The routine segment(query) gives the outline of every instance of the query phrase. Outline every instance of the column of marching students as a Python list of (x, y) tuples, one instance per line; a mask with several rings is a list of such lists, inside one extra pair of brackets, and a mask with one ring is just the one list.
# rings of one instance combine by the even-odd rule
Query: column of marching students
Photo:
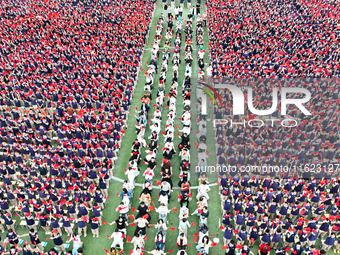
[[(159, 84), (154, 114), (151, 117), (152, 125), (150, 125), (151, 134), (149, 138), (151, 143), (147, 145), (145, 137), (145, 131), (148, 124), (151, 124), (148, 120), (150, 108), (150, 103), (152, 99), (152, 93), (155, 77), (158, 72), (158, 58), (163, 29), (164, 20), (162, 16), (157, 20), (155, 31), (155, 38), (151, 54), (151, 60), (145, 73), (146, 79), (142, 101), (140, 108), (136, 107), (136, 112), (138, 113), (136, 127), (136, 138), (132, 145), (131, 152), (131, 156), (129, 160), (127, 169), (124, 169), (127, 177), (123, 184), (121, 194), (116, 194), (122, 198), (121, 203), (117, 206), (116, 211), (120, 213), (118, 219), (110, 224), (112, 225), (116, 224), (116, 228), (112, 235), (107, 237), (113, 240), (110, 251), (104, 250), (111, 254), (123, 253), (124, 246), (124, 242), (130, 242), (134, 244), (134, 248), (130, 252), (130, 254), (140, 254), (145, 253), (144, 244), (147, 237), (146, 230), (150, 225), (149, 223), (151, 218), (149, 212), (153, 207), (151, 203), (151, 199), (152, 183), (156, 166), (155, 160), (158, 148), (157, 142), (159, 137), (161, 113), (161, 109), (164, 97), (164, 75), (160, 74)], [(135, 184), (135, 179), (140, 173), (139, 165), (142, 163), (149, 165), (143, 174), (145, 181), (142, 186), (142, 191), (139, 196), (140, 204), (137, 210), (131, 206)], [(168, 57), (169, 55), (168, 50), (165, 50), (163, 56), (162, 65), (161, 63), (163, 73), (163, 66), (167, 66)], [(135, 227), (134, 237), (127, 236), (127, 232), (126, 227), (129, 225)], [(147, 154), (144, 160), (142, 160), (142, 149), (147, 147)], [(138, 215), (129, 214), (130, 210)], [(128, 223), (129, 219), (134, 222)]]
[[(110, 237), (113, 241), (110, 252), (123, 250), (124, 241), (133, 243), (134, 247), (129, 253), (135, 255), (147, 252), (151, 254), (164, 254), (167, 225), (167, 216), (170, 211), (168, 206), (173, 188), (172, 176), (173, 172), (171, 159), (176, 152), (174, 141), (174, 135), (180, 136), (180, 142), (178, 146), (178, 151), (180, 159), (180, 168), (179, 181), (180, 193), (177, 198), (180, 205), (178, 229), (179, 233), (176, 243), (179, 255), (187, 254), (188, 241), (187, 236), (188, 228), (196, 223), (190, 224), (188, 220), (189, 214), (189, 203), (192, 197), (190, 179), (190, 136), (191, 125), (190, 98), (192, 86), (192, 64), (193, 58), (192, 31), (193, 16), (190, 12), (184, 29), (185, 35), (185, 73), (182, 87), (183, 105), (183, 112), (180, 118), (183, 128), (175, 134), (175, 122), (178, 102), (177, 98), (179, 83), (179, 68), (181, 63), (180, 54), (182, 42), (183, 13), (181, 9), (175, 16), (175, 35), (173, 55), (171, 60), (173, 65), (173, 76), (169, 93), (165, 95), (165, 87), (173, 28), (173, 18), (170, 12), (167, 18), (168, 28), (165, 34), (164, 50), (160, 70), (160, 75), (156, 100), (154, 106), (155, 110), (149, 123), (148, 116), (155, 75), (158, 71), (157, 60), (163, 27), (164, 19), (160, 17), (156, 26), (155, 42), (151, 51), (151, 60), (146, 75), (146, 82), (141, 107), (135, 109), (139, 114), (136, 125), (137, 137), (132, 146), (130, 159), (126, 171), (127, 179), (123, 185), (121, 194), (116, 194), (122, 197), (122, 201), (116, 210), (120, 213), (119, 218), (110, 224), (117, 224), (117, 228)], [(198, 174), (199, 184), (197, 196), (197, 208), (191, 215), (199, 215), (199, 232), (195, 234), (196, 248), (199, 254), (208, 254), (210, 247), (216, 245), (209, 238), (207, 222), (209, 214), (207, 202), (209, 198), (208, 194), (209, 190), (207, 176)], [(150, 252), (144, 250), (144, 244), (147, 237), (147, 228), (152, 226), (150, 222), (150, 211), (154, 210), (154, 203), (151, 198), (152, 185), (156, 168), (156, 158), (158, 151), (160, 134), (164, 135), (164, 145), (161, 152), (163, 157), (161, 168), (161, 181), (156, 182), (160, 187), (158, 198), (159, 206), (156, 210), (158, 217), (157, 224), (153, 225), (157, 229), (155, 237), (156, 248)], [(142, 162), (148, 166), (143, 174), (145, 181), (142, 186), (142, 191), (139, 197), (140, 203), (137, 209), (131, 207), (131, 202), (136, 177), (140, 172), (138, 167), (142, 159), (141, 151), (142, 147), (147, 147), (146, 155)], [(202, 63), (204, 55), (202, 20), (198, 20), (197, 25), (198, 62)], [(168, 111), (165, 126), (165, 131), (161, 132), (162, 108), (165, 96), (167, 98), (167, 105)], [(132, 239), (126, 235), (126, 227), (130, 218), (135, 221), (129, 224), (136, 228)], [(202, 155), (206, 153), (205, 141), (199, 133), (197, 137), (200, 144), (198, 147)], [(144, 138), (145, 129), (148, 124), (151, 132), (149, 146)], [(203, 67), (200, 63), (199, 79), (203, 79)], [(136, 216), (128, 213), (130, 209), (137, 212)], [(180, 128), (176, 124), (176, 129)], [(177, 211), (177, 207), (172, 209)]]
[[(199, 184), (196, 197), (198, 202), (198, 206), (192, 215), (197, 215), (199, 218), (199, 232), (194, 235), (194, 239), (197, 244), (196, 247), (198, 254), (203, 254), (201, 255), (209, 254), (210, 248), (217, 245), (218, 239), (210, 239), (216, 235), (210, 235), (209, 230), (208, 219), (209, 215), (208, 204), (209, 197), (208, 193), (210, 189), (208, 185), (208, 176), (204, 171), (200, 171), (196, 170), (196, 175), (198, 176)], [(201, 15), (197, 12), (196, 31), (197, 59), (198, 69), (199, 67), (198, 73), (197, 82), (202, 82), (204, 79), (204, 58), (205, 54), (204, 43), (204, 30), (205, 22)], [(206, 142), (207, 142), (206, 138), (207, 130), (206, 120), (204, 116), (199, 116), (198, 120), (197, 118), (198, 131), (196, 135), (197, 142), (195, 144), (197, 148), (198, 166), (203, 166), (207, 164), (208, 155), (209, 155), (207, 148)]]
[[(191, 131), (191, 115), (190, 108), (191, 108), (190, 101), (191, 89), (192, 61), (193, 59), (192, 55), (193, 51), (192, 44), (192, 17), (189, 13), (184, 30), (185, 38), (185, 51), (184, 55), (185, 67), (185, 73), (182, 87), (183, 105), (183, 114), (181, 119), (183, 127), (181, 131), (182, 136), (180, 137), (181, 141), (178, 147), (179, 149), (179, 155), (181, 159), (179, 180), (180, 194), (178, 194), (178, 202), (180, 203), (179, 224), (178, 228), (179, 232), (176, 242), (178, 249), (178, 254), (182, 255), (187, 254), (188, 240), (188, 228), (196, 223), (189, 223), (188, 218), (190, 216), (189, 209), (189, 203), (192, 197), (190, 179), (191, 179), (190, 170), (190, 148), (191, 148), (189, 135)], [(181, 47), (181, 41), (177, 41), (180, 43), (176, 45), (178, 49)]]

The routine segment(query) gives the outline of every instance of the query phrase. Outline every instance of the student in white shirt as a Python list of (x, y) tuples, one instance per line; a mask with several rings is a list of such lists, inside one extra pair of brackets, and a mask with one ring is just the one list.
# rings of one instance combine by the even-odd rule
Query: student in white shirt
[(111, 248), (118, 248), (119, 246), (119, 249), (123, 249), (123, 234), (117, 229), (115, 229), (115, 230), (110, 237), (110, 238), (114, 240), (113, 241), (111, 245)]

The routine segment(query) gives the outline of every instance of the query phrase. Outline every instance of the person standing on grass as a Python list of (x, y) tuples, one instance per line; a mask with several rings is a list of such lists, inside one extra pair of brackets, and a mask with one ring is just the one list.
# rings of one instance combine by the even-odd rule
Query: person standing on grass
[(67, 241), (66, 242), (68, 243), (72, 241), (73, 243), (72, 255), (77, 255), (78, 253), (78, 249), (82, 247), (83, 246), (83, 242), (81, 241), (80, 236), (76, 235), (77, 234), (72, 234), (72, 237)]
[(91, 221), (91, 231), (93, 235), (93, 237), (97, 237), (98, 239), (99, 235), (99, 222), (98, 218), (94, 217), (93, 217)]
[(52, 237), (51, 235), (50, 239), (53, 239), (55, 245), (59, 253), (66, 253), (66, 249), (65, 249), (61, 234), (56, 230), (53, 230), (52, 233)]
[(30, 243), (31, 243), (39, 248), (39, 249), (42, 253), (44, 251), (44, 247), (42, 245), (37, 232), (35, 229), (31, 229), (30, 228), (29, 233), (22, 235), (17, 236), (20, 237), (29, 236), (30, 238)]
[(162, 233), (157, 233), (157, 235), (155, 237), (156, 248), (160, 248), (158, 249), (163, 250), (165, 241), (165, 238)]
[(178, 250), (186, 250), (187, 246), (187, 237), (183, 234), (185, 233), (182, 233), (178, 236), (176, 245), (178, 246)]
[(183, 196), (185, 194), (189, 195), (191, 193), (190, 182), (189, 184), (188, 180), (187, 180), (181, 184), (181, 195)]
[(235, 241), (233, 240), (231, 240), (227, 247), (226, 252), (225, 250), (225, 255), (235, 255), (236, 245), (235, 246)]
[(124, 217), (120, 216), (119, 215), (118, 219), (110, 223), (109, 225), (117, 224), (117, 228), (121, 233), (126, 235), (126, 228), (128, 225), (128, 224)]
[(327, 251), (332, 247), (334, 246), (336, 237), (334, 233), (331, 233), (331, 235), (329, 235), (323, 243), (323, 248), (326, 252)]
[(62, 225), (64, 229), (68, 236), (71, 236), (73, 234), (73, 230), (72, 226), (70, 222), (70, 220), (67, 215), (68, 214), (64, 214), (62, 220)]
[(84, 233), (84, 237), (88, 236), (87, 235), (87, 230), (86, 217), (81, 217), (77, 219), (78, 225), (78, 235), (81, 236), (82, 234), (83, 233)]
[(184, 233), (185, 236), (187, 236), (188, 229), (190, 226), (190, 224), (188, 220), (186, 219), (188, 218), (182, 218), (184, 219), (180, 220), (179, 226), (178, 228), (180, 233)]
[(270, 248), (267, 244), (263, 244), (259, 247), (260, 255), (265, 255), (270, 254)]

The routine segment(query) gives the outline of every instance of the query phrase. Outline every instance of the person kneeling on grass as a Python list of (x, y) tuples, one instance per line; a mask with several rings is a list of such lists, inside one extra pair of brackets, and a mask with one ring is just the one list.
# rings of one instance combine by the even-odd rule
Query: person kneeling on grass
[(120, 254), (120, 251), (118, 249), (111, 247), (109, 251), (106, 251), (107, 254), (112, 255), (116, 255)]
[(159, 255), (166, 255), (166, 253), (164, 253), (161, 249), (157, 247), (157, 248), (151, 251), (147, 251), (148, 254)]
[(114, 248), (120, 247), (118, 248), (123, 249), (123, 244), (124, 246), (123, 242), (124, 234), (123, 234), (117, 229), (115, 229), (115, 230), (110, 237), (110, 238), (114, 240), (113, 241), (111, 245), (111, 249)]

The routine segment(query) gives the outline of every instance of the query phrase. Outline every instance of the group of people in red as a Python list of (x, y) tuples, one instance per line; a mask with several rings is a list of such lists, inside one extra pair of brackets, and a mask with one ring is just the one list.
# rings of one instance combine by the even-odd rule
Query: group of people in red
[(321, 78), (339, 76), (340, 72), (339, 37), (339, 5), (337, 1), (274, 0), (268, 1), (258, 0), (250, 1), (230, 0), (226, 1), (210, 0), (207, 5), (209, 20), (209, 41), (214, 77), (236, 77), (240, 78), (251, 77), (283, 78), (314, 77)]
[[(12, 255), (20, 253), (39, 255), (45, 252), (39, 242), (33, 240), (39, 226), (49, 233), (58, 251), (66, 254), (65, 245), (60, 235), (65, 232), (69, 237), (87, 235), (88, 225), (94, 237), (99, 237), (99, 228), (102, 223), (102, 211), (108, 196), (109, 181), (113, 176), (113, 168), (125, 129), (127, 116), (146, 39), (155, 1), (143, 0), (109, 1), (63, 1), (20, 0), (22, 1), (2, 1), (0, 8), (0, 38), (1, 71), (0, 116), (0, 171), (2, 182), (0, 194), (1, 219), (1, 229), (8, 232), (5, 244), (9, 244), (8, 253)], [(15, 231), (18, 224), (32, 230), (32, 243), (22, 245)], [(5, 250), (4, 243), (0, 242), (1, 255)], [(76, 249), (72, 254), (83, 254)], [(50, 254), (57, 252), (53, 249), (45, 254)]]
[(340, 253), (340, 206), (339, 183), (338, 178), (328, 179), (313, 179), (305, 180), (300, 178), (276, 177), (272, 178), (263, 176), (228, 176), (224, 173), (220, 179), (220, 186), (223, 214), (221, 229), (224, 231), (224, 241), (226, 254), (235, 254), (235, 251), (244, 254), (253, 254), (252, 249), (258, 246), (261, 255), (269, 254), (270, 250), (274, 250), (277, 255), (284, 255), (291, 251), (294, 255), (309, 254), (323, 254), (332, 249), (336, 253)]
[[(223, 211), (222, 226), (226, 254), (252, 254), (255, 248), (259, 254), (323, 254), (332, 249), (336, 253), (340, 253), (339, 183), (338, 179), (339, 147), (338, 135), (339, 89), (339, 6), (336, 1), (319, 1), (287, 0), (263, 1), (259, 0), (245, 1), (232, 0), (228, 1), (210, 0), (207, 4), (211, 63), (209, 67), (209, 81), (252, 89), (254, 107), (259, 110), (269, 109), (273, 102), (273, 87), (298, 87), (305, 88), (312, 94), (305, 106), (312, 116), (307, 116), (292, 104), (288, 107), (286, 116), (289, 120), (280, 120), (281, 107), (267, 118), (260, 118), (246, 109), (244, 116), (233, 114), (233, 97), (229, 90), (218, 90), (222, 106), (214, 106), (214, 116), (216, 120), (217, 158), (219, 166), (223, 169), (220, 173), (222, 207)], [(290, 170), (265, 173), (259, 168), (252, 171), (239, 173), (247, 167), (257, 166), (286, 167)], [(291, 98), (296, 98), (301, 96), (290, 94)], [(287, 81), (281, 78), (296, 78)], [(254, 127), (255, 122), (262, 123)]]

